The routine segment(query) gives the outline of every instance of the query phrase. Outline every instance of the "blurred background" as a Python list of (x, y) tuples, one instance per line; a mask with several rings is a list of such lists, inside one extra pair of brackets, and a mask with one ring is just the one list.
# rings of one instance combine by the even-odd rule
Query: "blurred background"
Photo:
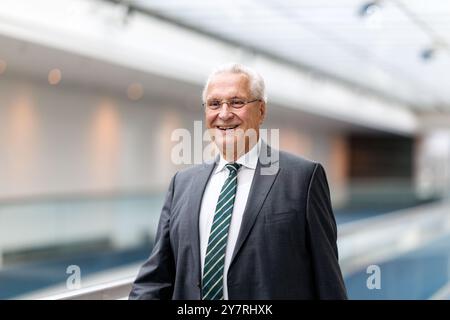
[[(202, 121), (201, 92), (205, 79), (214, 66), (231, 61), (241, 62), (258, 70), (265, 77), (269, 100), (266, 128), (280, 129), (280, 148), (322, 163), (327, 171), (339, 233), (340, 260), (350, 299), (450, 299), (450, 140), (450, 7), (446, 1), (397, 0), (373, 1), (349, 0), (238, 0), (232, 1), (120, 0), (3, 0), (0, 9), (0, 299), (45, 298), (119, 281), (131, 281), (151, 251), (164, 196), (173, 173), (185, 166), (171, 163), (173, 129), (184, 128), (194, 133), (194, 121)], [(68, 285), (68, 278), (73, 275), (69, 266), (78, 266), (82, 282), (75, 288)]]

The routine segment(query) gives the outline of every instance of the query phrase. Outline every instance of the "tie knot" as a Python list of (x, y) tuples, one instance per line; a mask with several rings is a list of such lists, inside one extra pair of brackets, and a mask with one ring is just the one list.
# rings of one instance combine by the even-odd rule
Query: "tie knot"
[(232, 173), (236, 174), (239, 169), (241, 166), (241, 164), (235, 163), (228, 163), (227, 165), (226, 163), (226, 168), (229, 170), (230, 174)]

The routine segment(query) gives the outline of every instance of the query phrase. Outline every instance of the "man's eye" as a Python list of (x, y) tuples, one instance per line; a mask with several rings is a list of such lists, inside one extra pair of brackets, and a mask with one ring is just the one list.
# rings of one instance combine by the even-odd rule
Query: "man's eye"
[(232, 100), (231, 103), (233, 106), (242, 106), (246, 103), (242, 100)]
[(210, 101), (209, 104), (209, 106), (214, 107), (216, 107), (220, 106), (220, 102), (218, 101)]

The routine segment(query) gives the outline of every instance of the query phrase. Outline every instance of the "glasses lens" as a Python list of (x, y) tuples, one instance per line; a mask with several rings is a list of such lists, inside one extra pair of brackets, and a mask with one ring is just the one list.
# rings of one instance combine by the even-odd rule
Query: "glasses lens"
[(220, 109), (223, 103), (227, 103), (228, 106), (233, 108), (237, 109), (241, 108), (247, 104), (247, 103), (249, 103), (242, 99), (233, 99), (229, 101), (224, 100), (224, 101), (217, 100), (213, 100), (207, 101), (206, 106), (211, 109), (215, 110)]
[(221, 104), (221, 102), (217, 100), (212, 100), (207, 102), (207, 106), (211, 109), (216, 109), (220, 108)]
[(239, 99), (235, 99), (231, 101), (230, 102), (231, 106), (234, 108), (241, 108), (247, 103), (243, 100)]

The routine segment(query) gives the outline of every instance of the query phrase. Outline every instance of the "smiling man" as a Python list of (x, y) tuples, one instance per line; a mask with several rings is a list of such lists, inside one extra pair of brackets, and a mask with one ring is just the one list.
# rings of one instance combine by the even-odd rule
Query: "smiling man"
[[(264, 79), (253, 70), (240, 64), (231, 64), (217, 68), (207, 80), (203, 93), (206, 126), (220, 154), (214, 162), (201, 164), (177, 173), (172, 179), (161, 214), (154, 248), (150, 257), (143, 265), (133, 285), (129, 299), (200, 299), (209, 300), (232, 299), (346, 299), (346, 292), (338, 261), (336, 225), (331, 205), (328, 185), (324, 169), (319, 163), (273, 149), (260, 139), (260, 127), (266, 115), (266, 101)], [(271, 174), (264, 174), (264, 169), (270, 167), (278, 168)]]
[[(211, 137), (221, 152), (222, 157), (229, 162), (233, 162), (242, 155), (247, 153), (259, 140), (259, 128), (263, 121), (265, 116), (265, 111), (264, 82), (260, 81), (256, 81), (257, 74), (253, 74), (254, 81), (251, 81), (250, 76), (245, 73), (220, 72), (220, 70), (227, 70), (223, 68), (216, 71), (208, 80), (203, 93), (203, 97), (205, 112), (206, 125), (209, 130)], [(252, 71), (246, 70), (248, 74)]]

